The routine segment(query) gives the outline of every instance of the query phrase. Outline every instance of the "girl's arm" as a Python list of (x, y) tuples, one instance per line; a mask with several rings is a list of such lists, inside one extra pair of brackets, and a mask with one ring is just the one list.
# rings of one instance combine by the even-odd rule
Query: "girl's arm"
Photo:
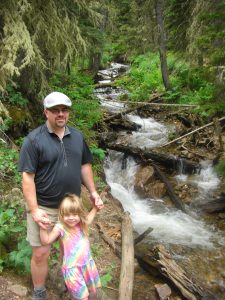
[(55, 226), (50, 232), (44, 229), (40, 228), (40, 238), (43, 245), (48, 245), (54, 242), (58, 237), (60, 233), (59, 232), (57, 228), (56, 230)]
[(94, 218), (96, 215), (97, 211), (98, 211), (96, 207), (94, 206), (88, 214), (86, 218), (86, 223), (89, 225), (93, 222)]

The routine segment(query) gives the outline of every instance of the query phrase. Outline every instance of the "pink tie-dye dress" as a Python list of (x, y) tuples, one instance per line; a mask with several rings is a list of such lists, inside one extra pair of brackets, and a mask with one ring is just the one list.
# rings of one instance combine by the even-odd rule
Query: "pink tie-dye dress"
[(96, 288), (101, 287), (100, 278), (96, 266), (91, 254), (90, 248), (90, 244), (88, 238), (84, 234), (79, 224), (76, 227), (76, 232), (70, 233), (61, 223), (57, 223), (55, 226), (60, 233), (60, 237), (63, 244), (64, 252), (62, 270), (66, 286), (75, 299), (82, 299), (88, 297), (89, 293), (96, 293)]

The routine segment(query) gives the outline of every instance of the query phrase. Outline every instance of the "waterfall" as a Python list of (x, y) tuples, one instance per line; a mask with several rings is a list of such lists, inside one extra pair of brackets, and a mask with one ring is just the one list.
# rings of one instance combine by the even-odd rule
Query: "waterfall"
[(141, 233), (149, 227), (153, 228), (151, 235), (151, 241), (153, 242), (157, 241), (166, 244), (174, 244), (185, 245), (191, 247), (202, 246), (200, 247), (212, 248), (214, 240), (221, 240), (220, 236), (215, 233), (214, 229), (199, 219), (198, 216), (194, 217), (194, 214), (190, 215), (184, 213), (178, 210), (165, 207), (161, 199), (141, 199), (134, 190), (134, 179), (138, 166), (132, 157), (127, 158), (127, 162), (126, 169), (122, 169), (122, 164), (123, 154), (121, 153), (110, 150), (104, 164), (104, 168), (107, 182), (111, 188), (111, 194), (122, 203), (124, 210), (129, 212), (135, 229), (139, 233)]

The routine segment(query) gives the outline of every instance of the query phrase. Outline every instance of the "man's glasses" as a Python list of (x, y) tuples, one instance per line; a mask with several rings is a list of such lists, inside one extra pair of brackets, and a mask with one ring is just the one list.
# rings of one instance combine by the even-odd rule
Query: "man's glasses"
[(64, 113), (68, 113), (69, 112), (69, 108), (64, 108), (60, 109), (56, 108), (48, 108), (48, 110), (54, 114), (60, 114), (60, 112)]

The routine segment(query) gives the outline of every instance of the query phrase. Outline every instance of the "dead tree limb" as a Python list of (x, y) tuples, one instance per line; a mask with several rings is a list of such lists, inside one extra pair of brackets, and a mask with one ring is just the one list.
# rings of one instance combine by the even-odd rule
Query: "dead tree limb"
[[(186, 107), (191, 108), (199, 106), (197, 105), (189, 104), (185, 104), (169, 103), (157, 103), (151, 102), (146, 105), (153, 106), (157, 106), (174, 107)], [(120, 101), (120, 103), (135, 104), (146, 104), (146, 102), (140, 102), (134, 101), (136, 102), (126, 101)]]
[(126, 212), (123, 219), (122, 224), (122, 253), (121, 270), (120, 277), (119, 296), (119, 300), (128, 300), (132, 299), (133, 286), (134, 272), (134, 254), (133, 235), (133, 231), (132, 222), (130, 218), (128, 213)]
[(147, 235), (153, 231), (153, 228), (150, 227), (146, 230), (136, 238), (135, 237), (134, 244), (135, 245), (142, 241)]
[[(190, 135), (203, 129), (210, 126), (214, 125), (214, 122), (211, 122), (194, 130), (186, 134), (171, 141), (161, 146), (162, 147), (167, 146), (175, 142), (184, 138), (185, 137)], [(221, 117), (223, 118), (218, 119), (218, 121), (221, 121), (225, 119), (225, 117)]]
[[(146, 103), (130, 108), (129, 108), (121, 112), (115, 114), (111, 116), (104, 119), (104, 122), (108, 122), (112, 120), (113, 119), (118, 118), (133, 111), (134, 111), (149, 105), (149, 102), (144, 102)], [(163, 95), (155, 95), (148, 101), (153, 101)], [(137, 104), (134, 102), (130, 102), (130, 104)]]
[(178, 209), (183, 210), (181, 211), (186, 212), (185, 206), (184, 205), (181, 200), (177, 197), (173, 191), (173, 189), (171, 185), (164, 174), (163, 173), (155, 164), (152, 164), (157, 174), (157, 175), (161, 181), (165, 183), (167, 190), (167, 192), (170, 198)]
[(103, 147), (125, 153), (134, 157), (141, 159), (142, 161), (145, 159), (150, 159), (171, 169), (176, 170), (180, 170), (181, 164), (182, 161), (182, 172), (188, 174), (192, 174), (201, 169), (201, 167), (198, 163), (171, 155), (164, 154), (160, 153), (150, 152), (150, 150), (136, 148), (129, 146), (125, 146), (121, 144), (117, 144), (109, 142), (105, 141), (102, 141), (102, 147)]

